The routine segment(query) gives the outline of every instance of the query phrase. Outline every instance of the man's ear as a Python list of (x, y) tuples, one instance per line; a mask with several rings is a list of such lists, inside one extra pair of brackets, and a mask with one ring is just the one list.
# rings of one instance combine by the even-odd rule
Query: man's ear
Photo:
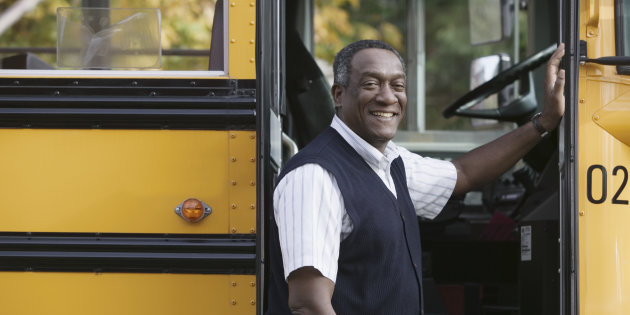
[(335, 106), (337, 110), (341, 107), (342, 102), (342, 98), (344, 91), (344, 87), (334, 83), (331, 89), (331, 93)]

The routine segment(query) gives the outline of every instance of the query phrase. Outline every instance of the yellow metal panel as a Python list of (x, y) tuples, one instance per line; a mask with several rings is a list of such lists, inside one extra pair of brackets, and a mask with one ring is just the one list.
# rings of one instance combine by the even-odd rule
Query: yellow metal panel
[(230, 314), (256, 314), (256, 281), (255, 276), (243, 275), (230, 275), (230, 304), (232, 305)]
[[(578, 176), (579, 306), (579, 314), (630, 314), (630, 230), (627, 225), (630, 220), (630, 206), (624, 202), (630, 201), (630, 185), (624, 185), (624, 169), (630, 170), (630, 149), (627, 136), (630, 132), (629, 117), (621, 105), (628, 104), (626, 95), (630, 88), (630, 81), (622, 76), (617, 75), (615, 67), (587, 64), (580, 67), (579, 77), (577, 154), (578, 166)], [(580, 38), (587, 41), (589, 58), (595, 58), (615, 55), (613, 12), (614, 4), (612, 0), (589, 1), (581, 2), (581, 23)], [(600, 7), (596, 15), (594, 8), (598, 3)]]
[(600, 9), (600, 0), (592, 0), (587, 2), (589, 7), (588, 11), (587, 30), (587, 36), (595, 36), (599, 35), (598, 32)]
[[(620, 191), (624, 176), (620, 170), (613, 176), (613, 172), (617, 166), (624, 166), (630, 169), (630, 147), (615, 138), (596, 124), (592, 117), (599, 106), (598, 101), (603, 95), (598, 92), (605, 89), (602, 83), (582, 78), (581, 88), (588, 97), (581, 106), (579, 117), (579, 161), (578, 165), (579, 195), (579, 236), (580, 304), (581, 314), (630, 314), (630, 301), (625, 297), (630, 296), (630, 279), (627, 275), (630, 268), (630, 231), (626, 225), (630, 220), (630, 206), (623, 204), (614, 204), (611, 199), (620, 190), (618, 200), (630, 200), (629, 186)], [(590, 172), (591, 190), (587, 192), (587, 176)], [(587, 200), (589, 195), (597, 201), (604, 199), (601, 203), (597, 204)], [(603, 167), (604, 171), (597, 169), (588, 170), (594, 165)], [(604, 194), (602, 187), (607, 187)]]
[(230, 201), (230, 233), (256, 233), (256, 134), (252, 131), (231, 131), (229, 141), (229, 175), (231, 184), (229, 189)]
[[(230, 192), (228, 178), (228, 131), (122, 130), (55, 130), (3, 129), (0, 133), (0, 220), (0, 231), (59, 232), (182, 233), (228, 233)], [(189, 197), (199, 198), (212, 207), (212, 214), (198, 223), (188, 223), (174, 214), (174, 207)], [(255, 140), (251, 144), (255, 149)]]
[(229, 53), (228, 62), (228, 76), (240, 79), (255, 79), (256, 71), (255, 64), (256, 14), (256, 2), (253, 0), (232, 0), (227, 2), (229, 5), (229, 17), (228, 22), (229, 26), (228, 43), (228, 49)]
[(162, 315), (184, 314), (188, 315), (215, 314), (255, 314), (255, 275), (210, 275), (156, 274), (116, 274), (66, 273), (0, 272), (0, 313), (15, 315), (62, 315), (86, 314), (95, 315)]
[(609, 133), (620, 141), (627, 145), (630, 145), (630, 99), (630, 93), (626, 92), (630, 89), (626, 88), (620, 97), (596, 111), (592, 119), (600, 126)]

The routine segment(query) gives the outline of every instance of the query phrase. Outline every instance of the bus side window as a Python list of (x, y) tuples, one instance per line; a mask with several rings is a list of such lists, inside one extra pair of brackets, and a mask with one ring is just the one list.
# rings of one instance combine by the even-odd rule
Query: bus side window
[(210, 50), (209, 71), (224, 71), (224, 19), (223, 4), (224, 0), (217, 0), (215, 7), (213, 21), (212, 33)]

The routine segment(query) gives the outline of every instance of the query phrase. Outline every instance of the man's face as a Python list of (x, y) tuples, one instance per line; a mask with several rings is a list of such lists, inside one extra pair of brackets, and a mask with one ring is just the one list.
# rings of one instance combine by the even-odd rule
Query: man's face
[(332, 90), (335, 103), (338, 108), (338, 116), (358, 135), (373, 146), (383, 152), (387, 144), (395, 135), (398, 126), (404, 115), (407, 101), (405, 90), (406, 79), (399, 58), (392, 52), (384, 49), (370, 48), (361, 50), (354, 55), (351, 62), (351, 69), (349, 81), (347, 87), (335, 85)]

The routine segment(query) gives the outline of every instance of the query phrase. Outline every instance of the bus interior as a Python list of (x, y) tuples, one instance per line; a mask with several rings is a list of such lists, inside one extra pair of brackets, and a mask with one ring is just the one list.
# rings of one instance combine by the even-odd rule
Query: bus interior
[[(544, 66), (558, 39), (558, 1), (512, 0), (459, 0), (455, 1), (409, 0), (305, 0), (301, 1), (279, 1), (269, 6), (278, 12), (268, 17), (258, 16), (258, 32), (264, 32), (264, 23), (279, 23), (279, 60), (268, 64), (257, 50), (258, 76), (265, 67), (272, 67), (279, 79), (271, 92), (257, 91), (256, 98), (277, 92), (275, 108), (264, 108), (258, 101), (258, 119), (265, 119), (264, 111), (272, 111), (281, 117), (281, 131), (286, 137), (281, 149), (281, 158), (266, 160), (275, 165), (258, 165), (258, 169), (271, 169), (274, 174), (294, 151), (304, 146), (328, 125), (335, 112), (330, 94), (332, 61), (335, 52), (351, 41), (370, 38), (384, 40), (399, 50), (407, 62), (408, 110), (394, 142), (420, 155), (449, 160), (499, 136), (525, 122), (542, 107)], [(542, 141), (508, 173), (477, 191), (451, 198), (443, 214), (432, 220), (419, 219), (422, 241), (425, 314), (560, 314), (559, 235), (559, 212), (558, 135), (556, 131)], [(164, 1), (119, 1), (113, 0), (53, 1), (43, 0), (34, 6), (50, 8), (66, 1), (68, 6), (110, 8), (133, 5), (142, 8), (162, 3), (162, 65), (145, 69), (116, 69), (111, 66), (75, 65), (59, 70), (56, 43), (16, 42), (15, 37), (41, 32), (36, 28), (24, 33), (39, 17), (26, 13), (27, 23), (18, 21), (0, 35), (0, 74), (10, 78), (16, 70), (35, 71), (51, 76), (52, 71), (60, 71), (65, 76), (109, 76), (108, 71), (118, 78), (138, 76), (148, 78), (170, 77), (181, 82), (183, 91), (192, 77), (230, 81), (235, 74), (228, 68), (230, 56), (224, 46), (229, 42), (223, 13), (229, 2), (211, 0), (186, 2), (190, 10), (205, 8), (201, 2), (214, 8), (189, 21), (184, 16), (171, 19), (168, 15), (182, 9), (168, 7)], [(268, 195), (258, 208), (258, 263), (265, 260), (265, 226), (271, 212), (269, 194), (275, 181), (271, 178), (260, 182), (257, 193)], [(164, 26), (178, 19), (193, 24), (206, 18), (214, 21), (208, 29), (191, 27), (185, 41), (176, 44), (173, 38), (184, 35), (165, 33)], [(258, 314), (264, 312), (264, 284), (269, 275), (268, 265), (261, 263), (256, 269), (258, 273)], [(164, 127), (161, 120), (149, 120), (143, 126), (155, 129), (184, 125), (186, 121), (174, 120)], [(4, 128), (24, 128), (22, 120), (0, 117)], [(34, 119), (26, 128), (47, 128), (47, 118)], [(77, 128), (118, 128), (113, 120), (111, 125), (73, 125)], [(53, 19), (55, 12), (38, 12), (40, 18)], [(249, 93), (254, 86), (245, 82), (239, 93)], [(20, 1), (8, 1), (0, 5), (5, 10)], [(9, 94), (11, 82), (7, 81), (0, 93)], [(210, 87), (220, 91), (223, 85), (212, 81)], [(188, 94), (171, 88), (174, 94), (184, 98)], [(251, 125), (250, 121), (235, 121), (236, 125)], [(280, 146), (278, 142), (267, 139), (269, 146)], [(267, 35), (258, 34), (257, 41), (263, 41)], [(65, 124), (80, 124), (69, 118)], [(208, 36), (195, 36), (208, 31)], [(204, 44), (194, 42), (200, 37)]]

